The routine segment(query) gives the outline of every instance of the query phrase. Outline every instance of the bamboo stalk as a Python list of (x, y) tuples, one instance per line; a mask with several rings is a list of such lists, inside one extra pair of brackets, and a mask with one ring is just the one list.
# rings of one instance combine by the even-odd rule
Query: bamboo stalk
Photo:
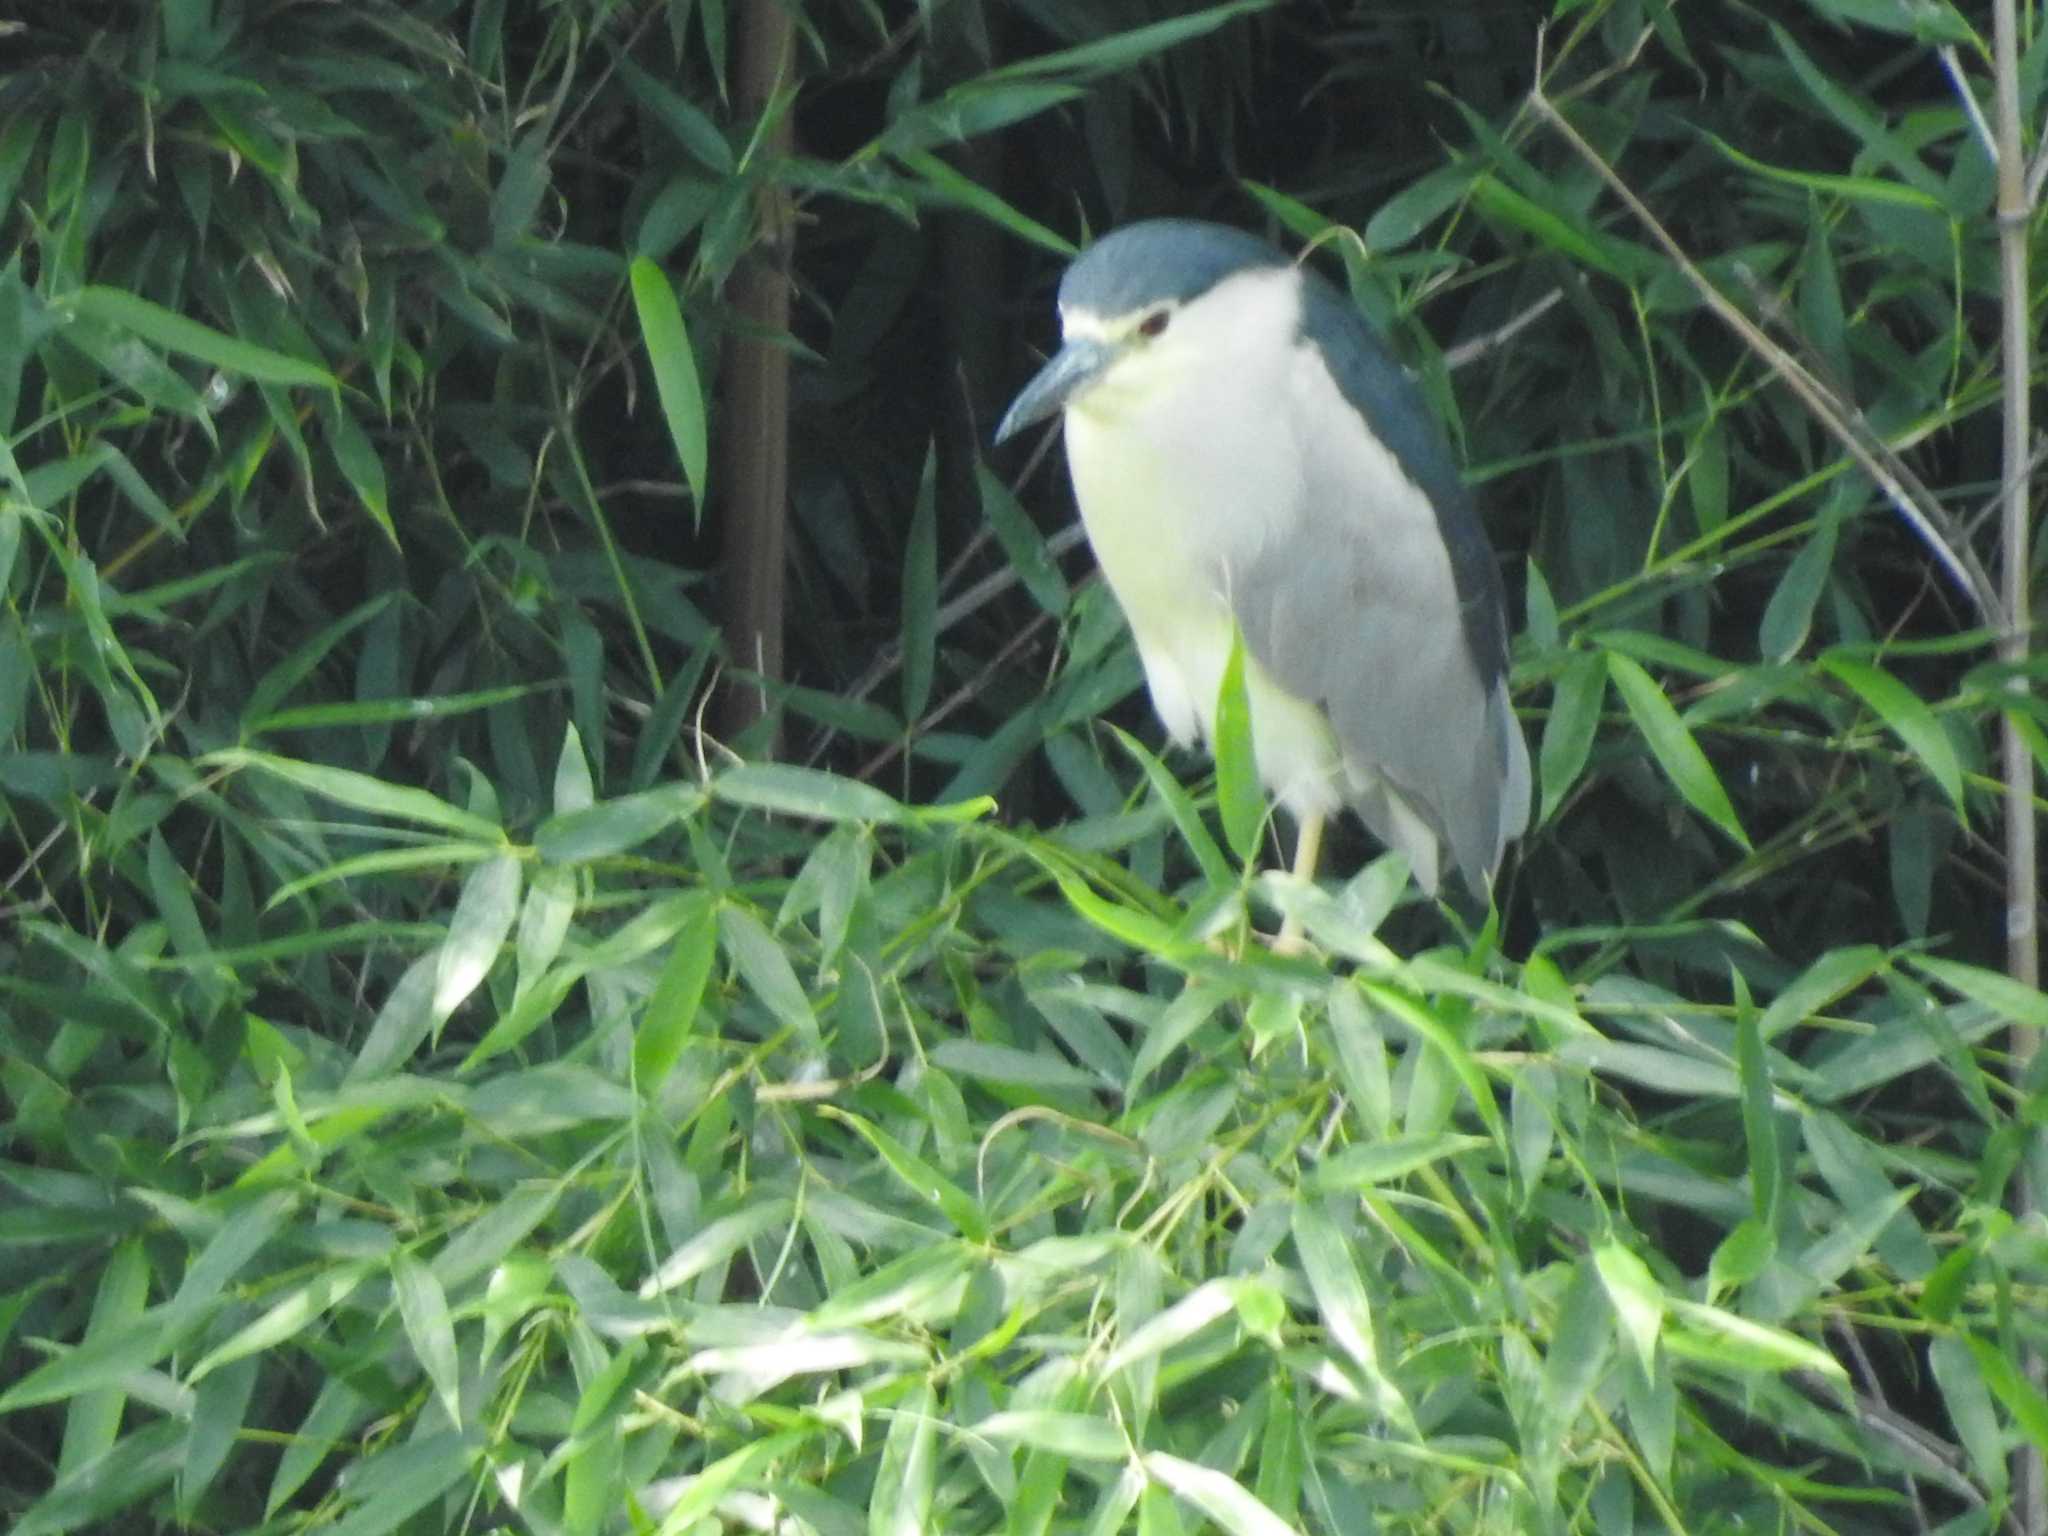
[[(793, 221), (788, 189), (772, 174), (763, 179), (756, 209), (760, 239), (735, 270), (727, 286), (726, 300), (741, 323), (726, 343), (725, 386), (717, 443), (724, 507), (724, 616), (730, 662), (764, 680), (758, 685), (737, 684), (727, 692), (721, 711), (727, 736), (737, 735), (768, 713), (767, 684), (782, 677), (785, 538), (788, 473), (788, 352), (780, 340), (789, 330)], [(788, 84), (793, 58), (793, 25), (780, 0), (751, 0), (741, 18), (735, 95), (743, 115), (775, 114), (752, 152), (774, 160), (786, 154), (791, 144), (790, 114), (777, 106), (777, 96)]]
[[(2030, 356), (2028, 228), (2030, 210), (2020, 115), (2018, 27), (2015, 0), (1994, 0), (1995, 134), (2001, 283), (2003, 402), (2001, 565), (2004, 623), (1999, 648), (2001, 659), (2013, 670), (2010, 689), (2025, 689), (2019, 673), (2030, 651)], [(2039, 986), (2037, 828), (2033, 802), (2033, 763), (2011, 712), (2002, 715), (2002, 759), (2005, 799), (2008, 974), (2029, 988)], [(2014, 1510), (2019, 1528), (2033, 1536), (2048, 1534), (2048, 1476), (2039, 1446), (2023, 1442), (2015, 1457)], [(2037, 1031), (2015, 1020), (2009, 1037), (2015, 1079), (2024, 1080), (2039, 1046)], [(2023, 1221), (2037, 1209), (2040, 1195), (2029, 1172), (2036, 1159), (2022, 1158), (2013, 1200)], [(2038, 1390), (2046, 1373), (2040, 1351), (2030, 1351), (2023, 1365)]]

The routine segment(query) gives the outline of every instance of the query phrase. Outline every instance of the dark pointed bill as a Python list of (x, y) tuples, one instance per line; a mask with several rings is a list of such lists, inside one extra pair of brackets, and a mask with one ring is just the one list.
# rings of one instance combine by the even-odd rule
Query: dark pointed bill
[(1017, 396), (997, 428), (994, 440), (999, 445), (1016, 433), (1055, 414), (1098, 379), (1114, 359), (1116, 349), (1104, 342), (1092, 339), (1068, 340)]

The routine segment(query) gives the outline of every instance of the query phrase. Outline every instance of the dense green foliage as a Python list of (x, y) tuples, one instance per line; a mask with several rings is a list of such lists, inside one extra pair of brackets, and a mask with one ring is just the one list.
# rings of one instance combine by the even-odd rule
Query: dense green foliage
[[(734, 103), (735, 0), (69, 0), (9, 24), (0, 127), (0, 1518), (11, 1530), (808, 1532), (1995, 1531), (2008, 1516), (2010, 1454), (2048, 1448), (2048, 1406), (2019, 1364), (2048, 1341), (2048, 1234), (2004, 1210), (2048, 1096), (2010, 1071), (2007, 1030), (2048, 1025), (2048, 998), (2005, 979), (1994, 738), (2002, 705), (2042, 744), (2039, 700), (2007, 689), (1982, 617), (1827, 428), (1706, 305), (1697, 274), (1850, 404), (1848, 437), (1901, 455), (1956, 541), (1995, 561), (1983, 508), (2001, 483), (1993, 162), (1966, 102), (1990, 100), (1989, 34), (1940, 0), (1392, 6), (1370, 0), (1186, 8), (1159, 0), (811, 0), (801, 8), (791, 156)], [(1515, 693), (1540, 762), (1540, 813), (1484, 920), (1425, 903), (1357, 836), (1322, 891), (1293, 892), (1200, 760), (1161, 759), (1122, 622), (1069, 540), (1063, 476), (985, 457), (988, 422), (1046, 340), (1060, 251), (1123, 218), (1171, 210), (1262, 226), (1347, 279), (1453, 423), (1516, 596)], [(719, 512), (720, 355), (767, 186), (796, 200), (790, 663), (771, 730), (717, 740)], [(2022, 115), (2043, 120), (2048, 32), (2027, 12)], [(1297, 909), (1318, 952), (1281, 959), (1252, 939)], [(1599, 158), (1700, 267), (1690, 274), (1600, 175)], [(1527, 99), (1534, 70), (1586, 153)]]

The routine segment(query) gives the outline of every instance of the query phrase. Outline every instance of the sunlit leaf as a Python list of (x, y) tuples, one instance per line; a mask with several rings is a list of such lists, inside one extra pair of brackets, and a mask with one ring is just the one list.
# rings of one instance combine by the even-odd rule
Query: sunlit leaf
[(662, 268), (646, 256), (637, 256), (630, 264), (631, 289), (665, 421), (700, 518), (705, 501), (708, 466), (708, 434), (702, 387), (694, 355), (673, 287)]

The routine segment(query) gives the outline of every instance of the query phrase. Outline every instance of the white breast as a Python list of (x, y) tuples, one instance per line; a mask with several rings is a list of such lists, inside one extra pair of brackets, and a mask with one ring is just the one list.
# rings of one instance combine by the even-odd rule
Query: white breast
[[(1067, 454), (1080, 509), (1099, 563), (1131, 623), (1155, 706), (1173, 738), (1185, 744), (1211, 738), (1218, 692), (1232, 641), (1231, 579), (1269, 542), (1297, 539), (1305, 491), (1297, 445), (1267, 426), (1298, 366), (1299, 277), (1291, 267), (1242, 273), (1176, 314), (1166, 334), (1119, 362), (1105, 379), (1067, 409), (1065, 421)], [(1294, 815), (1334, 812), (1343, 801), (1343, 774), (1334, 738), (1321, 712), (1283, 693), (1255, 663), (1248, 663), (1247, 678), (1261, 777)]]

